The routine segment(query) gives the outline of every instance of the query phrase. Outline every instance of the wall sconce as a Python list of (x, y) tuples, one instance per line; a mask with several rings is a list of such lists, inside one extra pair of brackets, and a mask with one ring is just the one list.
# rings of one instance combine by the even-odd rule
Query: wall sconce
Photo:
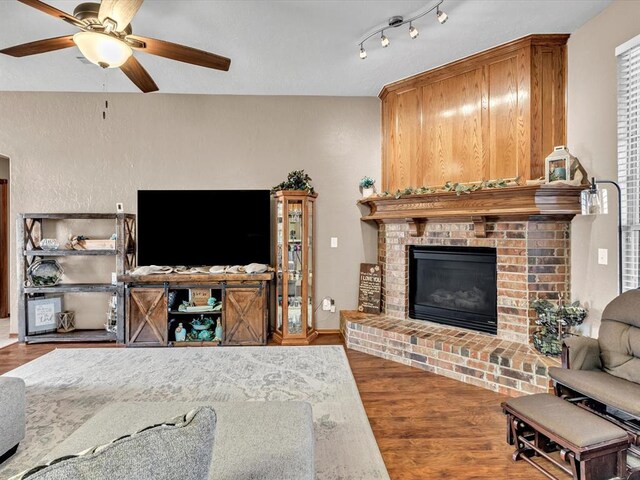
[(617, 234), (618, 246), (618, 293), (622, 293), (623, 286), (623, 282), (622, 278), (623, 270), (622, 266), (623, 262), (622, 255), (622, 219), (621, 196), (621, 191), (620, 187), (616, 182), (609, 180), (597, 180), (593, 177), (588, 188), (581, 192), (581, 211), (583, 215), (591, 215), (608, 214), (608, 206), (607, 191), (604, 189), (599, 189), (597, 185), (606, 184), (611, 185), (615, 187), (617, 192), (618, 202)]

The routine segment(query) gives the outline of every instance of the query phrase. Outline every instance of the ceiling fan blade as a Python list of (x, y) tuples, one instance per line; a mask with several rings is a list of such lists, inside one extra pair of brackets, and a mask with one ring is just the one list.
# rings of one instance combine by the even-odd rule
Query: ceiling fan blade
[(142, 4), (144, 0), (102, 0), (100, 6), (98, 18), (104, 24), (105, 19), (109, 18), (116, 22), (116, 31), (123, 31), (130, 23)]
[(75, 17), (52, 6), (38, 0), (17, 0), (26, 5), (30, 6), (50, 15), (61, 19), (71, 24), (80, 28), (84, 28), (86, 26), (82, 22)]
[(182, 62), (219, 70), (228, 71), (230, 66), (231, 60), (228, 58), (194, 48), (169, 42), (136, 35), (128, 35), (126, 39), (132, 39), (139, 42), (143, 42), (146, 45), (143, 47), (132, 45), (134, 49), (155, 55)]
[(0, 53), (16, 57), (21, 57), (44, 53), (71, 47), (75, 45), (72, 34), (67, 36), (64, 36), (40, 40), (7, 48), (0, 51)]
[(133, 55), (120, 68), (131, 81), (144, 93), (158, 91), (159, 89), (152, 78), (144, 68)]

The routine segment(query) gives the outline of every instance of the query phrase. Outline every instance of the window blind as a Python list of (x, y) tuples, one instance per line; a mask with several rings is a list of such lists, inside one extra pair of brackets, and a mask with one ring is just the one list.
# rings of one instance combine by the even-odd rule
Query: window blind
[(618, 74), (618, 116), (617, 124), (618, 146), (618, 178), (622, 193), (621, 202), (623, 249), (622, 254), (622, 285), (623, 291), (639, 288), (640, 268), (640, 36), (616, 50)]

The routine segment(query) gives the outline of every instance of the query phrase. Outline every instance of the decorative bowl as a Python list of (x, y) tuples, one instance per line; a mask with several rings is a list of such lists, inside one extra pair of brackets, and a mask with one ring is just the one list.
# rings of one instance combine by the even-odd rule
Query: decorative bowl
[(210, 328), (212, 326), (210, 325), (192, 325), (193, 329), (200, 331), (206, 330)]
[(54, 286), (59, 283), (64, 273), (63, 269), (57, 261), (53, 259), (47, 259), (43, 260), (37, 260), (31, 264), (27, 271), (27, 278), (31, 285), (36, 287), (45, 286)]
[(48, 250), (46, 251), (54, 250), (58, 250), (60, 245), (58, 241), (58, 240), (51, 238), (43, 238), (45, 239), (41, 239), (39, 243), (39, 247), (43, 250)]

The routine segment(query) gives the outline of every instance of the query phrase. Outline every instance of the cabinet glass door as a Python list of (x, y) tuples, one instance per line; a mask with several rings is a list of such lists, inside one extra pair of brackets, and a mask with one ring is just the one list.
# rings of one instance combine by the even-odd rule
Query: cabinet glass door
[(287, 241), (288, 245), (287, 272), (287, 329), (289, 334), (299, 334), (303, 333), (302, 324), (302, 304), (303, 300), (302, 295), (303, 263), (302, 253), (303, 239), (303, 200), (288, 200), (287, 210), (288, 216), (287, 220), (288, 232), (284, 233), (288, 236)]
[(306, 291), (307, 293), (307, 319), (308, 329), (313, 328), (314, 322), (314, 311), (313, 304), (314, 300), (313, 295), (314, 289), (313, 268), (314, 270), (313, 245), (313, 228), (314, 224), (313, 211), (314, 202), (308, 200), (307, 205), (307, 254), (307, 270), (308, 282)]
[(283, 326), (283, 283), (285, 280), (285, 274), (286, 266), (283, 262), (284, 258), (284, 250), (285, 246), (284, 241), (284, 215), (283, 210), (284, 206), (282, 200), (277, 200), (277, 212), (276, 216), (277, 220), (276, 233), (276, 248), (277, 254), (276, 265), (277, 305), (276, 330), (282, 332)]

